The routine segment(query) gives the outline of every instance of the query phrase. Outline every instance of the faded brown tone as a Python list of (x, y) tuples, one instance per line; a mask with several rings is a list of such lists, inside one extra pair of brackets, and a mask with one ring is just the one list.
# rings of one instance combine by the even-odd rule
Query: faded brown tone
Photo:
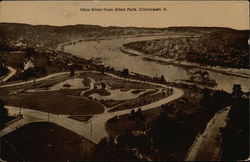
[[(65, 1), (57, 2), (50, 1), (44, 2), (39, 1), (35, 2), (28, 1), (16, 2), (6, 1), (8, 2), (1, 2), (0, 11), (0, 22), (12, 22), (34, 24), (64, 25), (73, 24), (95, 24), (105, 26), (127, 26), (150, 27), (188, 26), (210, 26), (229, 27), (237, 29), (249, 29), (249, 7), (247, 1), (220, 1), (222, 2), (214, 1), (186, 1), (188, 2), (180, 1), (157, 1), (159, 2), (152, 1), (142, 2), (138, 1), (134, 2), (130, 1), (124, 1), (116, 2), (112, 1), (98, 2), (78, 2), (69, 2)], [(132, 12), (80, 12), (80, 8), (131, 8), (166, 7), (169, 11), (156, 12), (158, 11)]]

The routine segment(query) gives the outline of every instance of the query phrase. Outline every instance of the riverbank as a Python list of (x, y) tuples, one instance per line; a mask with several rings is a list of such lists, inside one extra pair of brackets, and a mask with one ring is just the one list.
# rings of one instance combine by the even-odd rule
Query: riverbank
[[(168, 82), (178, 82), (181, 80), (186, 80), (190, 79), (190, 72), (188, 68), (179, 66), (174, 64), (167, 64), (163, 61), (159, 63), (156, 61), (151, 61), (147, 60), (142, 56), (132, 56), (128, 54), (124, 54), (120, 49), (123, 45), (129, 42), (141, 41), (148, 40), (153, 40), (159, 38), (163, 38), (167, 36), (151, 36), (149, 37), (132, 38), (122, 39), (117, 39), (97, 41), (90, 41), (82, 42), (70, 45), (64, 47), (64, 50), (80, 58), (84, 58), (89, 60), (96, 58), (100, 59), (99, 66), (101, 67), (115, 69), (121, 71), (124, 69), (128, 69), (130, 73), (134, 73), (141, 74), (145, 76), (155, 77), (163, 75)], [(231, 92), (233, 84), (241, 84), (244, 91), (248, 91), (249, 87), (249, 78), (247, 77), (244, 78), (236, 76), (224, 74), (219, 72), (209, 71), (209, 78), (215, 80), (217, 84), (214, 88)], [(196, 66), (192, 69), (197, 69)], [(94, 60), (91, 62), (94, 63)]]
[[(225, 68), (220, 66), (208, 67), (210, 66), (202, 66), (195, 63), (188, 62), (184, 61), (178, 61), (171, 59), (167, 59), (162, 57), (156, 56), (149, 56), (135, 50), (129, 49), (123, 48), (125, 47), (121, 47), (118, 49), (122, 52), (131, 56), (137, 56), (144, 57), (142, 58), (149, 61), (153, 61), (162, 64), (179, 66), (180, 67), (188, 69), (191, 68), (198, 68), (203, 70), (207, 70), (227, 75), (239, 77), (244, 78), (250, 79), (250, 70), (248, 69), (247, 69)], [(74, 40), (73, 41), (58, 45), (57, 50), (62, 50), (64, 53), (64, 46), (71, 45), (79, 42), (90, 41), (96, 41), (107, 40), (118, 39), (121, 37), (102, 37), (98, 38), (93, 38)], [(169, 36), (163, 33), (159, 34), (153, 34), (155, 35), (150, 34), (146, 35), (147, 34), (142, 35), (132, 36), (126, 36), (123, 38), (134, 38), (138, 37), (155, 36), (162, 36), (169, 37)]]
[[(81, 38), (77, 39), (61, 44), (59, 44), (55, 50), (64, 51), (63, 49), (64, 47), (65, 46), (78, 43), (80, 42), (89, 41), (94, 41), (109, 40), (115, 39), (126, 38), (144, 37), (147, 36), (163, 36), (167, 33), (156, 33), (152, 34), (153, 33), (149, 34), (143, 34), (131, 36), (119, 36), (107, 37), (87, 38)], [(167, 38), (167, 35), (166, 36)]]
[(138, 56), (142, 57), (146, 60), (150, 61), (154, 61), (161, 64), (165, 64), (178, 66), (184, 68), (198, 68), (203, 70), (207, 70), (223, 74), (228, 75), (244, 78), (250, 78), (250, 70), (248, 69), (243, 69), (229, 68), (225, 68), (218, 66), (213, 67), (203, 66), (197, 65), (197, 64), (184, 61), (178, 61), (171, 59), (167, 59), (157, 56), (149, 56), (137, 51), (131, 49), (127, 49), (123, 47), (120, 48), (120, 49), (122, 53), (128, 54), (134, 56)]

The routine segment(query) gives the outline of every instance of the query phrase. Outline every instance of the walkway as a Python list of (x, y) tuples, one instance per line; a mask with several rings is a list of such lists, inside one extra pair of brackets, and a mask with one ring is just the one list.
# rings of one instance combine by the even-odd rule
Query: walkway
[(16, 74), (16, 70), (13, 68), (9, 66), (7, 67), (10, 72), (5, 76), (1, 78), (3, 79), (0, 79), (0, 82), (5, 82), (9, 80), (10, 78)]
[(219, 157), (221, 149), (221, 137), (220, 128), (222, 128), (226, 126), (227, 122), (227, 118), (229, 110), (229, 107), (226, 107), (214, 115), (214, 117), (209, 121), (203, 134), (198, 136), (193, 144), (190, 149), (188, 155), (187, 153), (186, 161), (215, 161), (219, 160)]
[[(49, 114), (45, 112), (34, 110), (22, 108), (23, 119), (13, 123), (4, 128), (0, 133), (0, 137), (1, 137), (27, 124), (34, 122), (44, 121), (48, 121), (54, 123), (70, 130), (90, 140), (95, 143), (97, 143), (104, 137), (108, 136), (105, 126), (106, 122), (111, 118), (115, 116), (124, 115), (130, 113), (131, 109), (128, 109), (114, 112), (110, 112), (106, 111), (102, 114), (96, 115), (89, 120), (89, 122), (82, 122), (71, 119), (66, 115), (61, 115)], [(158, 101), (139, 107), (133, 109), (141, 108), (143, 111), (155, 108), (160, 106), (163, 104), (170, 102), (179, 98), (183, 96), (184, 92), (181, 90), (173, 87), (173, 93), (172, 95)], [(168, 86), (156, 83), (146, 82), (133, 79), (124, 78), (113, 74), (106, 74), (115, 78), (116, 78), (145, 83), (156, 85), (163, 87), (168, 87)], [(6, 106), (10, 114), (18, 114), (20, 110), (19, 108), (11, 106)], [(69, 72), (62, 72), (38, 79), (39, 80), (44, 80), (49, 78), (55, 76), (67, 73)], [(20, 85), (26, 83), (15, 83), (17, 84), (5, 85), (6, 86), (11, 86)], [(92, 131), (91, 129), (92, 126)]]

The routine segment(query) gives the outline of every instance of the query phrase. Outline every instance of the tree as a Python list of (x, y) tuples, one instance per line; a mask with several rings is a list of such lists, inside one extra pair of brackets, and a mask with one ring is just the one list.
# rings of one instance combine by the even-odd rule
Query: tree
[(164, 76), (165, 75), (161, 75), (161, 79), (160, 77), (161, 82), (164, 82), (162, 83), (166, 82), (166, 80)]
[(22, 73), (23, 77), (24, 80), (28, 80), (30, 78), (34, 76), (34, 73), (32, 69), (30, 68), (29, 68)]
[(108, 139), (109, 138), (106, 137), (102, 138), (96, 146), (96, 147), (103, 148), (107, 147), (109, 142), (108, 143)]
[(232, 95), (237, 98), (240, 98), (242, 96), (243, 92), (240, 84), (234, 84), (233, 87), (232, 91)]
[(115, 70), (112, 66), (110, 69), (110, 72), (114, 72)]
[(135, 110), (133, 108), (130, 112), (130, 115), (128, 119), (130, 119), (130, 120), (134, 118), (135, 114)]
[(75, 68), (72, 67), (70, 70), (70, 76), (74, 76), (75, 74)]
[(104, 75), (105, 70), (104, 66), (103, 68), (102, 66), (100, 70), (102, 75), (103, 73)]
[(127, 69), (122, 69), (124, 70), (120, 73), (125, 76), (129, 75), (129, 70)]
[(135, 110), (133, 108), (130, 113), (131, 117), (132, 116), (135, 114)]
[(0, 59), (0, 76), (6, 75), (8, 73), (8, 69), (6, 68), (5, 61)]
[(144, 116), (141, 108), (139, 108), (135, 113), (135, 115), (134, 115), (136, 119), (144, 119)]
[(4, 107), (4, 103), (0, 98), (0, 123), (2, 124), (4, 119), (6, 118), (8, 114), (8, 110)]
[(28, 59), (31, 59), (36, 53), (37, 55), (37, 50), (36, 52), (34, 48), (28, 48), (25, 50), (25, 54)]
[(114, 142), (112, 139), (108, 138), (103, 138), (95, 147), (93, 151), (90, 156), (90, 161), (138, 161), (137, 157), (125, 147), (127, 142), (126, 140), (129, 139), (131, 139), (130, 135), (125, 135), (127, 136), (122, 136), (126, 138), (117, 138), (119, 139), (117, 140), (121, 142), (117, 144), (114, 144)]
[(102, 89), (105, 89), (106, 87), (106, 85), (103, 81), (101, 84)]
[(210, 97), (211, 99), (210, 94), (210, 93), (209, 89), (205, 88), (202, 90), (202, 93), (203, 95), (200, 101), (200, 105), (205, 109), (209, 107), (210, 105), (209, 106), (210, 102)]
[(222, 136), (222, 146), (223, 152), (221, 156), (221, 160), (226, 161), (239, 160), (243, 160), (248, 158), (249, 156), (249, 98), (239, 98), (233, 102), (229, 111), (228, 119), (226, 127), (220, 129)]

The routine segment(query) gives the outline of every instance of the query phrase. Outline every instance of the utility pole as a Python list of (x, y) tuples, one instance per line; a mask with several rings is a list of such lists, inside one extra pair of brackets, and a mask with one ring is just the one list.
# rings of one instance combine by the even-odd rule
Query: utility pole
[(20, 101), (19, 114), (20, 116), (21, 114), (21, 109), (22, 101)]
[(20, 105), (19, 114), (20, 116), (21, 114), (21, 107)]
[(92, 122), (90, 126), (91, 128), (91, 142), (92, 140), (92, 132), (93, 134), (92, 126)]
[(21, 115), (21, 111), (22, 103), (22, 97), (20, 95), (20, 104), (19, 111), (19, 115)]
[(48, 107), (48, 123), (49, 121), (49, 105)]
[[(48, 123), (49, 121), (49, 105), (47, 106), (48, 116)], [(45, 94), (45, 99), (48, 100), (49, 99), (47, 94), (46, 96)]]
[[(0, 157), (2, 157), (2, 138), (4, 137), (0, 137)], [(1, 160), (1, 159), (0, 158), (0, 160)]]

